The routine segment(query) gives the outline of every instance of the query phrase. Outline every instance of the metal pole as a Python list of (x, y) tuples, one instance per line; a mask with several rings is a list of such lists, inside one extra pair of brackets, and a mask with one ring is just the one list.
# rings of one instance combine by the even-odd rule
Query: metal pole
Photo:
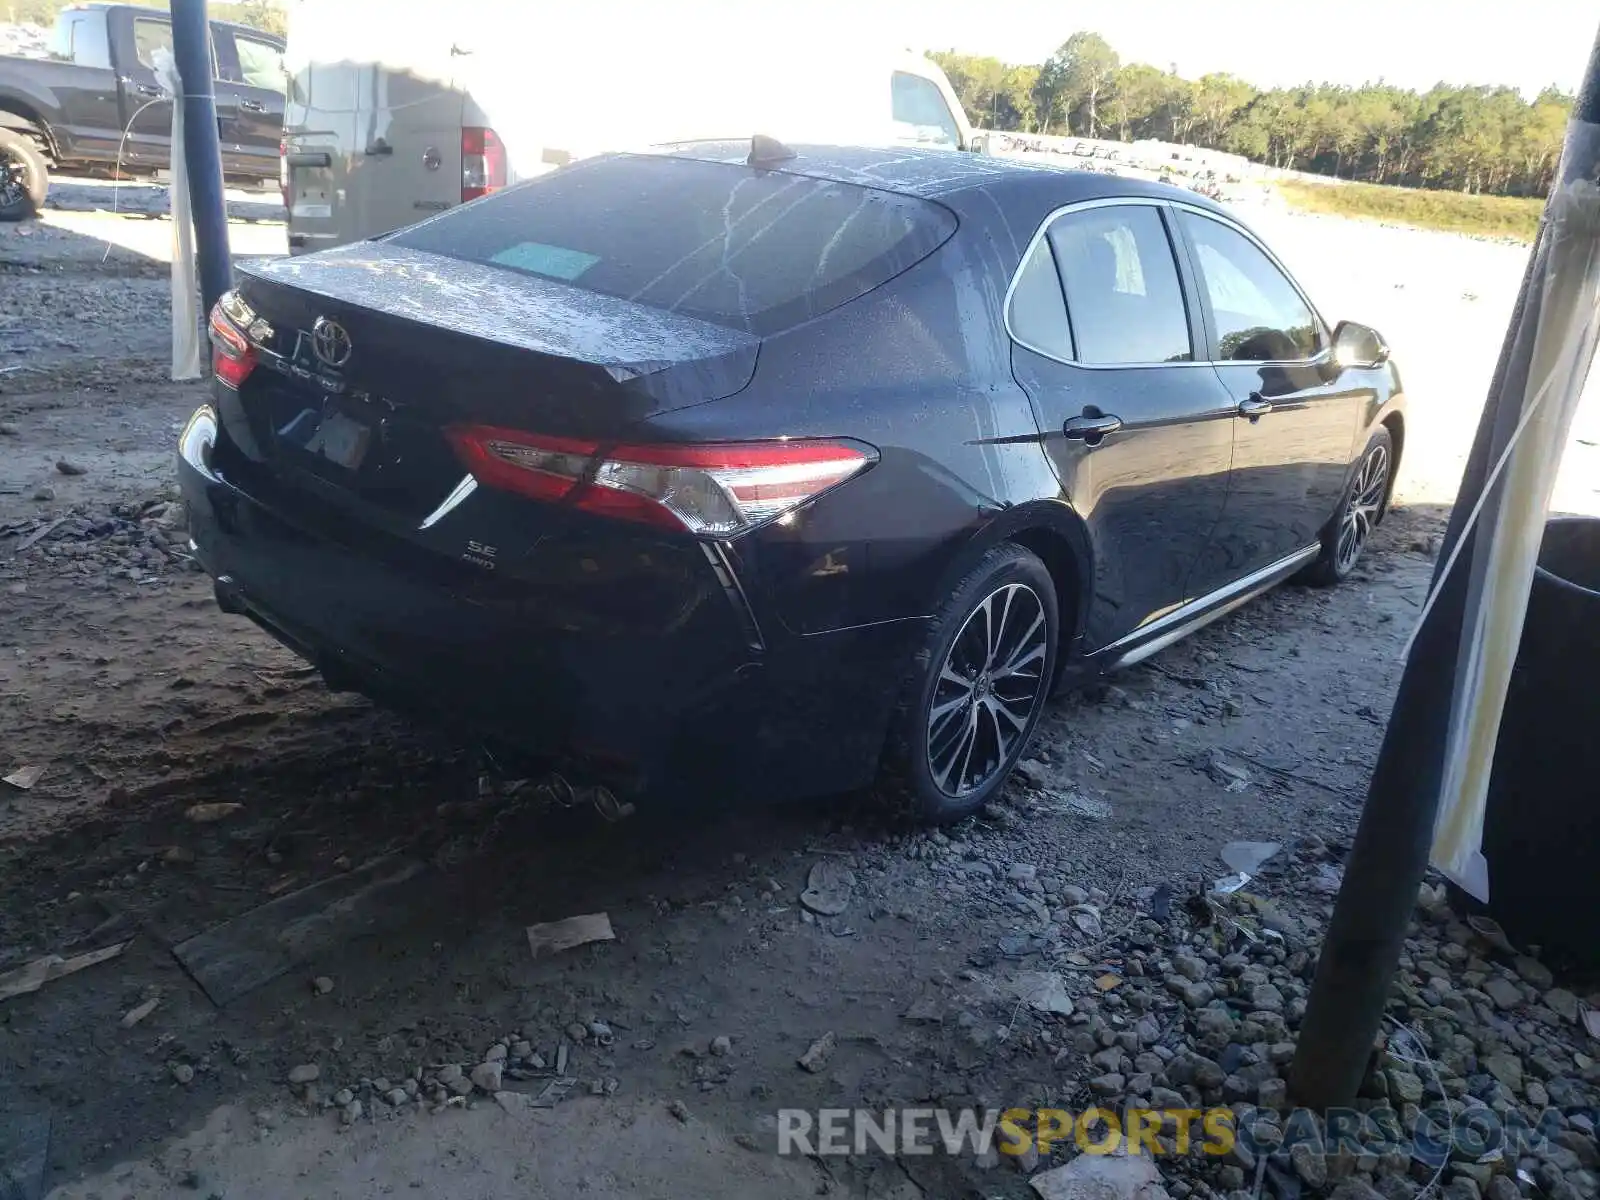
[(210, 30), (206, 0), (171, 0), (173, 52), (183, 86), (185, 153), (203, 306), (206, 313), (231, 285), (232, 277), (213, 74)]
[[(1445, 768), (1444, 757), (1458, 654), (1467, 605), (1472, 542), (1468, 541), (1412, 646), (1369, 789), (1363, 813), (1319, 962), (1291, 1073), (1291, 1088), (1297, 1103), (1320, 1111), (1353, 1104), (1381, 1027), (1385, 1005), (1429, 857)], [(1483, 490), (1492, 463), (1508, 442), (1521, 417), (1549, 263), (1549, 211), (1547, 207), (1490, 388), (1435, 571), (1435, 584), (1458, 541), (1485, 536), (1482, 524), (1464, 532), (1465, 519)], [(1584, 126), (1600, 125), (1600, 37), (1596, 37), (1574, 113), (1557, 181), (1597, 178), (1596, 140)]]

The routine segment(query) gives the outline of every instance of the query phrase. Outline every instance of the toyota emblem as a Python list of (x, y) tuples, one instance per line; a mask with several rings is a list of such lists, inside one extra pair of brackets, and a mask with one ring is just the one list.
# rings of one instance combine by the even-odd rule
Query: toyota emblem
[(352, 353), (352, 343), (349, 334), (338, 322), (326, 317), (318, 317), (312, 328), (312, 349), (317, 359), (330, 368), (342, 368), (349, 360)]

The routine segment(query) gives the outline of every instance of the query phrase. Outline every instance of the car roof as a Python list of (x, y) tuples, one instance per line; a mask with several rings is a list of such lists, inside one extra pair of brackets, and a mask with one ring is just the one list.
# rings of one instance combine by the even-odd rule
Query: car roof
[[(975, 191), (1008, 193), (1015, 200), (1042, 200), (1053, 206), (1100, 198), (1137, 197), (1176, 200), (1221, 212), (1226, 211), (1201, 195), (1184, 188), (1114, 175), (973, 153), (914, 147), (877, 148), (802, 144), (789, 147), (796, 155), (770, 168), (785, 173), (875, 188), (933, 200)], [(752, 146), (749, 140), (681, 142), (661, 149), (675, 156), (712, 162), (745, 164)]]

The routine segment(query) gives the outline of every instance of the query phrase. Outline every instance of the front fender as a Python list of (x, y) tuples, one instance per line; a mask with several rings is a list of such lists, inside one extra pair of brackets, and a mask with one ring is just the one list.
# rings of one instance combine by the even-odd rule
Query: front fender
[(52, 152), (57, 152), (58, 146), (50, 122), (51, 115), (59, 113), (60, 108), (53, 91), (46, 87), (30, 84), (24, 80), (9, 80), (4, 86), (0, 86), (0, 127), (36, 133), (45, 139)]

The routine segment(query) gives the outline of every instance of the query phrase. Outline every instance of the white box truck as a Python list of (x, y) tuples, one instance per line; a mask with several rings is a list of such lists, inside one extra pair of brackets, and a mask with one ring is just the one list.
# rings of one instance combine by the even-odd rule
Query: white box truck
[(692, 6), (634, 0), (456, 0), (444, 5), (396, 0), (295, 0), (290, 15), (282, 172), (291, 254), (308, 252), (387, 232), (533, 175), (593, 154), (674, 142), (767, 135), (791, 143), (937, 146), (959, 151), (980, 149), (944, 72), (925, 56), (862, 35), (799, 4), (771, 8), (700, 0)]

